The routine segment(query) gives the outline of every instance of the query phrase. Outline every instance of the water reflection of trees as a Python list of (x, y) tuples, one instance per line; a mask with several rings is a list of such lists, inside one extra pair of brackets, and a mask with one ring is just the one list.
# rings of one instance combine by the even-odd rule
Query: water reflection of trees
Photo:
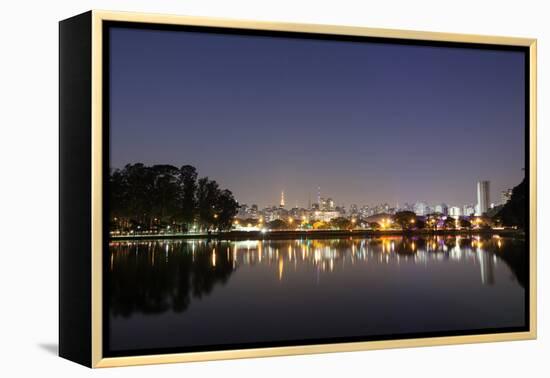
[(525, 240), (493, 236), (483, 237), (446, 236), (418, 237), (385, 236), (366, 239), (356, 238), (312, 240), (207, 241), (203, 240), (185, 241), (129, 242), (113, 243), (110, 248), (109, 300), (111, 313), (115, 315), (128, 316), (135, 312), (146, 313), (160, 313), (171, 310), (177, 312), (185, 311), (193, 300), (209, 294), (217, 284), (225, 284), (231, 275), (240, 265), (271, 264), (278, 279), (284, 279), (286, 267), (298, 264), (311, 266), (321, 272), (343, 271), (347, 263), (354, 264), (435, 263), (445, 261), (472, 263), (479, 267), (481, 282), (486, 285), (494, 284), (494, 269), (497, 261), (502, 260), (507, 264), (521, 286), (525, 287), (528, 277)]
[[(124, 243), (111, 246), (111, 256), (109, 280), (109, 296), (110, 310), (113, 315), (128, 316), (135, 312), (148, 313), (160, 313), (170, 310), (178, 312), (184, 311), (189, 306), (192, 297), (199, 298), (210, 293), (217, 283), (224, 284), (233, 271), (233, 266), (225, 254), (217, 253), (215, 244), (205, 242), (200, 251), (195, 251), (193, 246), (186, 243), (174, 242), (168, 243), (152, 242), (150, 243)], [(213, 250), (211, 254), (203, 253), (208, 249)]]

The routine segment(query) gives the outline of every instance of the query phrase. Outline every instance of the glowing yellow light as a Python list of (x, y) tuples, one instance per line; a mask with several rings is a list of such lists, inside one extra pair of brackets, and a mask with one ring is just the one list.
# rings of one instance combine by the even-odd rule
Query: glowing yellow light
[(292, 224), (294, 220), (292, 219), (294, 218), (289, 217), (288, 221), (291, 225)]

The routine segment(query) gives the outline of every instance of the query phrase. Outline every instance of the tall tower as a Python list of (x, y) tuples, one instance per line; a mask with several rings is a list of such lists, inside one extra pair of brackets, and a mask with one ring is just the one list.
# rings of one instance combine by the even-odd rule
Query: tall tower
[(483, 215), (488, 210), (490, 201), (490, 181), (477, 181), (477, 198), (476, 215)]
[(319, 185), (317, 195), (317, 203), (320, 209), (321, 205), (321, 189)]
[(281, 192), (280, 207), (283, 208), (285, 207), (285, 200), (284, 191)]

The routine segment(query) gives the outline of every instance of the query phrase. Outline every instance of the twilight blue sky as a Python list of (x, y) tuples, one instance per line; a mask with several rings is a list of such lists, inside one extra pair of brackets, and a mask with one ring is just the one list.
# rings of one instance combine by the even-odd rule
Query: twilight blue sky
[(111, 105), (111, 167), (120, 168), (129, 163), (195, 165), (201, 176), (208, 176), (232, 191), (239, 202), (264, 206), (278, 203), (281, 190), (285, 190), (288, 205), (307, 205), (309, 195), (314, 203), (319, 185), (323, 196), (331, 197), (339, 204), (367, 204), (423, 201), (461, 205), (476, 202), (475, 182), (480, 179), (491, 180), (491, 202), (500, 202), (500, 191), (517, 185), (523, 177), (525, 139), (524, 134), (524, 61), (522, 52), (300, 39), (281, 37), (225, 35), (177, 31), (139, 30), (115, 27), (111, 29), (110, 93)]

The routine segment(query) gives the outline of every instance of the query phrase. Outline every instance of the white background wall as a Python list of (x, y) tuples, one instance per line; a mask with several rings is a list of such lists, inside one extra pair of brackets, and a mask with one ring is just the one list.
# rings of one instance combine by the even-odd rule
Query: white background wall
[[(548, 186), (549, 134), (547, 129), (549, 97), (550, 30), (545, 1), (413, 0), (358, 1), (344, 0), (322, 1), (279, 0), (249, 1), (245, 0), (81, 1), (19, 1), (3, 1), (0, 25), (0, 91), (2, 98), (0, 109), (0, 234), (2, 238), (0, 242), (0, 375), (5, 377), (43, 375), (79, 377), (94, 374), (102, 377), (121, 376), (204, 376), (235, 377), (258, 375), (263, 377), (306, 376), (414, 376), (433, 377), (496, 376), (501, 377), (548, 376), (550, 349), (547, 302), (549, 281), (548, 239), (543, 238), (549, 226), (548, 207)], [(420, 30), (533, 37), (539, 39), (539, 213), (539, 340), (534, 341), (407, 349), (232, 361), (109, 369), (93, 372), (55, 356), (57, 341), (58, 151), (58, 74), (58, 21), (93, 8), (311, 23), (323, 23)], [(30, 218), (35, 223), (31, 234), (24, 229)]]

